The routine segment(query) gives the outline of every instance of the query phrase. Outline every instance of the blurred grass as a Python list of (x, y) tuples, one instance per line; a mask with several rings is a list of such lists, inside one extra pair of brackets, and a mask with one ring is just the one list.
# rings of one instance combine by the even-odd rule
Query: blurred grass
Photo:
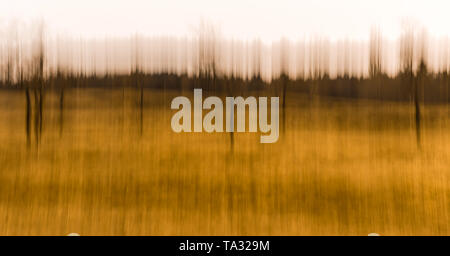
[(311, 99), (300, 94), (289, 94), (286, 115), (286, 131), (280, 130), (280, 140), (274, 144), (259, 144), (259, 134), (235, 134), (235, 146), (231, 153), (228, 133), (173, 133), (170, 126), (170, 101), (179, 93), (145, 90), (144, 135), (139, 134), (139, 117), (138, 92), (131, 89), (66, 89), (63, 134), (59, 133), (58, 93), (47, 92), (44, 110), (44, 127), (41, 141), (37, 147), (33, 137), (31, 147), (27, 149), (25, 131), (25, 99), (23, 91), (5, 90), (0, 93), (0, 235), (64, 235), (75, 232), (85, 235), (365, 235), (374, 232), (384, 235), (450, 235), (450, 136), (449, 107), (445, 105), (428, 105), (424, 107), (422, 150), (417, 149), (414, 130), (413, 107), (407, 103), (400, 103), (324, 98)]

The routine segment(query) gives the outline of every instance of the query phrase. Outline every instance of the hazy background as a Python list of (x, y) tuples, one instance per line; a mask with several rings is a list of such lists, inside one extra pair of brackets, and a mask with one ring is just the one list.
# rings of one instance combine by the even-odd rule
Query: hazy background
[(191, 33), (192, 27), (196, 27), (202, 18), (218, 26), (226, 36), (241, 39), (253, 39), (258, 37), (267, 42), (284, 37), (294, 40), (309, 35), (320, 35), (335, 38), (351, 37), (368, 39), (371, 25), (378, 25), (387, 36), (392, 37), (398, 36), (401, 31), (401, 23), (405, 18), (414, 20), (428, 28), (430, 33), (438, 35), (450, 35), (450, 18), (447, 12), (450, 6), (448, 1), (389, 0), (367, 1), (351, 0), (335, 1), (331, 0), (281, 1), (253, 0), (244, 1), (234, 0), (225, 1), (209, 0), (195, 0), (189, 1), (177, 0), (159, 1), (149, 0), (110, 1), (102, 0), (95, 1), (19, 0), (15, 1), (1, 0), (0, 20), (4, 22), (12, 18), (27, 20), (43, 17), (53, 32), (88, 37), (103, 37), (107, 35), (125, 36), (137, 32), (147, 35), (166, 35), (179, 36)]

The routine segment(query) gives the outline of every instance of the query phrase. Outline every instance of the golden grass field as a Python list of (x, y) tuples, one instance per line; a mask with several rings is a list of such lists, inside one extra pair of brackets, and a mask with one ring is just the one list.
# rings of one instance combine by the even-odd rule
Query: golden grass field
[(285, 131), (280, 127), (280, 140), (274, 144), (259, 144), (259, 133), (235, 133), (235, 145), (231, 151), (229, 133), (173, 133), (170, 124), (172, 113), (169, 102), (180, 93), (146, 90), (142, 137), (139, 131), (138, 92), (128, 89), (72, 89), (65, 92), (64, 124), (62, 133), (59, 132), (59, 111), (57, 94), (48, 91), (45, 96), (43, 134), (38, 146), (32, 136), (31, 146), (27, 149), (25, 127), (25, 91), (4, 89), (0, 94), (0, 235), (65, 235), (74, 232), (84, 235), (365, 235), (374, 232), (384, 235), (450, 235), (450, 107), (446, 105), (427, 105), (423, 107), (422, 144), (421, 151), (416, 146), (413, 105), (409, 103), (401, 103), (325, 98), (315, 98), (293, 93), (288, 94)]

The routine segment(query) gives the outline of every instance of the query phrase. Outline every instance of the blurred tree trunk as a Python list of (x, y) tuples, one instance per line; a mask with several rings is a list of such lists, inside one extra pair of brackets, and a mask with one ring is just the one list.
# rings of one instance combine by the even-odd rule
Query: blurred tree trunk
[(283, 74), (281, 79), (282, 83), (282, 89), (283, 87), (282, 96), (282, 119), (283, 125), (282, 123), (283, 129), (283, 133), (285, 133), (286, 129), (286, 97), (287, 85), (289, 78), (288, 79), (287, 75)]
[(421, 140), (420, 127), (421, 123), (420, 112), (419, 93), (420, 89), (419, 86), (421, 82), (420, 76), (418, 79), (413, 80), (414, 96), (415, 116), (415, 123), (416, 137), (416, 141), (418, 148), (421, 148)]
[(61, 137), (63, 132), (64, 122), (64, 115), (63, 117), (64, 111), (64, 88), (62, 84), (61, 86), (60, 94), (59, 105), (59, 136)]
[(27, 146), (28, 148), (31, 144), (31, 101), (30, 94), (28, 86), (27, 86), (25, 91), (26, 101), (26, 132)]

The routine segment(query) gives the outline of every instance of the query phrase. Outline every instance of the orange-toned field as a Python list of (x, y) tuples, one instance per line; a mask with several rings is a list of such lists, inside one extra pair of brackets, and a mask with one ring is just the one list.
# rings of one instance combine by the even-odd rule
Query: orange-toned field
[(170, 120), (173, 113), (169, 104), (178, 93), (146, 90), (143, 114), (143, 131), (140, 135), (140, 113), (138, 92), (128, 89), (72, 89), (65, 92), (62, 133), (60, 130), (60, 113), (57, 94), (49, 91), (45, 95), (42, 136), (37, 146), (32, 128), (31, 145), (27, 148), (25, 126), (25, 98), (23, 90), (0, 90), (0, 235), (64, 235), (74, 232), (84, 235), (365, 235), (374, 232), (384, 235), (450, 235), (450, 107), (445, 105), (428, 105), (423, 107), (421, 150), (417, 148), (414, 124), (414, 110), (412, 104), (326, 98), (315, 98), (293, 93), (288, 94), (285, 127), (280, 129), (280, 140), (274, 144), (259, 144), (259, 133), (235, 133), (233, 150), (230, 144), (230, 133), (175, 133), (171, 131)]

